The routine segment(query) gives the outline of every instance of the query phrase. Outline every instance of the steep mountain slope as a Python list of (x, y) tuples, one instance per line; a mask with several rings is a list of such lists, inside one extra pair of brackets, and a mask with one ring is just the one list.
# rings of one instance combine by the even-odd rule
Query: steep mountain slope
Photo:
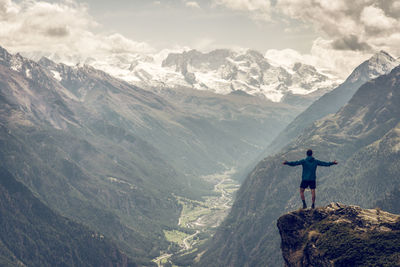
[[(223, 96), (182, 87), (172, 89), (168, 88), (152, 88), (147, 92), (111, 77), (102, 72), (89, 67), (75, 68), (42, 59), (39, 63), (52, 71), (53, 76), (59, 79), (61, 84), (76, 96), (91, 112), (86, 118), (91, 121), (97, 118), (107, 121), (113, 121), (113, 125), (132, 132), (154, 146), (168, 162), (185, 173), (197, 177), (202, 175), (224, 170), (225, 167), (235, 167), (239, 169), (251, 162), (292, 118), (300, 112), (302, 108), (297, 108), (290, 105), (278, 103), (238, 94)], [(96, 97), (101, 93), (111, 89), (115, 91), (106, 98)], [(126, 95), (133, 87), (136, 95)], [(155, 96), (154, 91), (161, 97)]]
[(400, 214), (400, 207), (399, 203), (400, 199), (400, 188), (398, 187), (396, 188), (394, 188), (391, 192), (387, 193), (386, 194), (382, 199), (380, 199), (376, 202), (376, 206), (380, 208), (388, 211), (393, 213)]
[(335, 114), (318, 121), (305, 133), (299, 137), (282, 151), (261, 161), (251, 173), (238, 191), (236, 200), (228, 217), (219, 228), (207, 250), (197, 266), (276, 266), (282, 263), (279, 248), (279, 239), (275, 226), (275, 222), (279, 215), (300, 206), (298, 191), (301, 169), (282, 166), (282, 161), (303, 158), (306, 150), (310, 148), (314, 150), (317, 158), (325, 161), (337, 159), (340, 165), (328, 168), (319, 168), (318, 175), (317, 204), (325, 204), (332, 201), (338, 201), (370, 208), (387, 193), (400, 186), (398, 175), (400, 171), (399, 159), (400, 107), (400, 67), (396, 67), (390, 74), (381, 76), (361, 86), (346, 106), (341, 109)]
[(384, 51), (381, 51), (370, 58), (357, 67), (343, 83), (333, 90), (327, 93), (313, 103), (304, 111), (299, 115), (282, 131), (267, 150), (269, 151), (263, 155), (268, 153), (277, 152), (300, 134), (307, 128), (310, 127), (313, 122), (326, 116), (326, 115), (335, 113), (348, 102), (362, 84), (381, 75), (389, 73), (392, 69), (400, 64), (400, 61), (394, 58)]
[[(83, 223), (113, 239), (139, 264), (148, 265), (150, 260), (168, 247), (163, 230), (176, 228), (182, 206), (177, 202), (177, 196), (195, 199), (212, 192), (212, 186), (199, 178), (204, 175), (244, 166), (264, 149), (267, 143), (293, 118), (296, 111), (287, 105), (238, 94), (223, 96), (202, 92), (196, 94), (183, 90), (164, 90), (158, 95), (127, 83), (89, 66), (68, 66), (43, 59), (38, 64), (19, 55), (12, 55), (0, 48), (0, 158), (4, 167), (33, 191), (46, 204), (63, 215)], [(264, 131), (264, 138), (253, 139), (254, 132), (259, 133)], [(175, 97), (166, 97), (171, 93)]]
[(0, 265), (5, 267), (10, 266), (112, 266), (120, 267), (129, 266), (136, 266), (112, 243), (102, 235), (59, 215), (51, 210), (40, 201), (23, 185), (14, 179), (11, 173), (0, 167), (0, 224), (1, 228), (0, 235)]
[(312, 210), (302, 210), (291, 212), (280, 217), (277, 223), (282, 241), (281, 245), (285, 266), (291, 267), (300, 266), (398, 266), (400, 262), (400, 251), (399, 247), (400, 235), (400, 215), (391, 214), (379, 209), (362, 209), (357, 206), (348, 206), (338, 203), (332, 203), (325, 207)]
[[(110, 116), (111, 112), (101, 114), (103, 106), (97, 110), (88, 108), (83, 104), (77, 93), (64, 87), (53, 78), (51, 73), (36, 63), (25, 59), (17, 55), (13, 56), (3, 50), (0, 67), (1, 95), (0, 99), (1, 145), (0, 154), (3, 166), (32, 190), (48, 205), (62, 214), (82, 222), (116, 240), (139, 263), (145, 263), (158, 254), (160, 249), (168, 246), (163, 234), (162, 228), (175, 226), (181, 209), (171, 194), (196, 197), (204, 186), (199, 182), (194, 181), (189, 185), (189, 179), (167, 163), (155, 148), (139, 137), (120, 126), (118, 120), (101, 116)], [(91, 100), (102, 99), (117, 93), (115, 87), (105, 82), (85, 77), (85, 73), (97, 72), (91, 68), (85, 68), (78, 71), (80, 80), (92, 84), (89, 91), (81, 91)], [(145, 91), (133, 88), (125, 85), (126, 95), (141, 97), (136, 102), (139, 108), (159, 104), (157, 97)]]
[[(204, 91), (199, 91), (188, 88), (182, 87), (173, 89), (163, 88), (155, 88), (151, 90), (179, 108), (186, 115), (179, 118), (179, 124), (191, 131), (191, 136), (197, 139), (186, 142), (192, 146), (184, 149), (188, 151), (194, 150), (193, 153), (181, 153), (181, 157), (185, 157), (183, 164), (179, 164), (179, 169), (184, 169), (186, 173), (191, 173), (200, 167), (203, 173), (212, 171), (222, 167), (234, 166), (236, 170), (235, 177), (240, 180), (244, 179), (241, 170), (248, 166), (285, 126), (299, 113), (303, 110), (286, 104), (271, 102), (237, 91), (228, 95), (220, 95)], [(169, 153), (170, 158), (174, 156), (170, 153), (179, 152), (179, 147)]]

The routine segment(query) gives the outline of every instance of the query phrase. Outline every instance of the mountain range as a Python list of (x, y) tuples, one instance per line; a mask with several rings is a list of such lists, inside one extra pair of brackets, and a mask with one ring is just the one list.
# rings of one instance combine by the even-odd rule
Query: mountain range
[(1, 166), (24, 185), (46, 205), (56, 212), (110, 238), (138, 265), (151, 265), (151, 260), (167, 249), (170, 243), (166, 240), (163, 230), (176, 229), (182, 207), (176, 196), (193, 199), (212, 194), (213, 185), (205, 181), (200, 177), (234, 168), (243, 168), (260, 153), (273, 138), (300, 111), (291, 105), (273, 102), (238, 92), (227, 95), (220, 95), (205, 91), (195, 91), (184, 88), (164, 89), (157, 91), (144, 90), (87, 65), (70, 66), (43, 58), (36, 62), (17, 54), (13, 55), (1, 47), (0, 52), (0, 122), (3, 128), (0, 146)]
[[(248, 176), (239, 190), (231, 212), (212, 239), (203, 249), (198, 266), (249, 266), (282, 264), (275, 221), (281, 214), (298, 206), (296, 169), (283, 169), (281, 161), (302, 157), (307, 148), (313, 148), (320, 160), (337, 159), (341, 165), (319, 171), (318, 204), (334, 200), (369, 207), (380, 205), (395, 208), (399, 184), (396, 178), (398, 153), (400, 70), (397, 61), (382, 51), (359, 66), (342, 85), (333, 90), (338, 81), (319, 72), (311, 66), (297, 63), (289, 68), (273, 64), (256, 51), (235, 52), (230, 50), (216, 50), (206, 54), (193, 50), (181, 53), (169, 53), (164, 56), (118, 59), (113, 66), (89, 58), (85, 64), (71, 66), (44, 58), (34, 61), (17, 54), (13, 55), (0, 47), (0, 166), (10, 178), (22, 187), (28, 199), (33, 197), (50, 213), (65, 223), (76, 221), (75, 229), (105, 238), (107, 246), (89, 248), (106, 256), (105, 247), (113, 251), (114, 262), (144, 266), (155, 265), (150, 261), (170, 247), (163, 230), (179, 229), (178, 222), (182, 207), (177, 198), (199, 199), (212, 193), (213, 185), (201, 177), (234, 168), (237, 172), (236, 179), (243, 180), (246, 169), (266, 151), (281, 151), (261, 161)], [(299, 117), (285, 130), (286, 126), (314, 100), (328, 91)], [(21, 258), (12, 251), (5, 253), (5, 262)], [(106, 67), (115, 77), (92, 66)]]
[[(337, 86), (340, 80), (334, 76), (322, 73), (312, 66), (298, 62), (289, 66), (271, 61), (259, 52), (254, 50), (248, 50), (238, 51), (226, 49), (218, 49), (205, 53), (195, 50), (189, 50), (177, 52), (164, 50), (156, 54), (149, 54), (145, 55), (133, 54), (117, 57), (111, 57), (106, 59), (84, 58), (75, 60), (102, 70), (119, 78), (143, 88), (175, 88), (186, 87), (226, 95), (235, 91), (240, 91), (276, 102), (282, 102), (304, 107), (310, 104), (319, 97)], [(54, 54), (50, 54), (46, 56), (58, 62), (63, 60), (65, 56)], [(38, 54), (29, 56), (39, 58)]]
[(196, 266), (277, 266), (283, 264), (279, 248), (279, 237), (275, 224), (280, 215), (300, 207), (301, 203), (298, 194), (298, 188), (301, 178), (299, 169), (282, 166), (283, 160), (297, 160), (305, 157), (305, 150), (312, 148), (316, 158), (326, 161), (338, 160), (339, 166), (318, 169), (317, 188), (317, 205), (323, 205), (333, 201), (357, 205), (367, 208), (373, 208), (378, 204), (391, 203), (389, 195), (396, 196), (395, 190), (400, 186), (399, 174), (399, 159), (400, 95), (400, 67), (396, 67), (388, 74), (380, 76), (366, 83), (359, 88), (347, 104), (336, 113), (317, 121), (298, 137), (279, 152), (262, 160), (249, 175), (240, 188), (230, 213), (206, 248), (204, 253)]

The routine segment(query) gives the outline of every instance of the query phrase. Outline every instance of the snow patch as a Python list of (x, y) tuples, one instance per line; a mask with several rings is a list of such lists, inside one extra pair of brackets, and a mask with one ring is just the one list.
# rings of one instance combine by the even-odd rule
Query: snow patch
[(31, 71), (30, 69), (26, 69), (25, 72), (26, 77), (31, 79), (32, 78)]
[(60, 82), (62, 79), (62, 78), (59, 72), (54, 70), (50, 71), (52, 72), (53, 76), (56, 80)]

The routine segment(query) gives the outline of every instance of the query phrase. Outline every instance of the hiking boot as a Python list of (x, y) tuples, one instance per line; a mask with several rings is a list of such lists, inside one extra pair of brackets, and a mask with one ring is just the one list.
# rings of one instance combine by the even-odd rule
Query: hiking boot
[(315, 204), (313, 203), (311, 207), (313, 209), (315, 209)]
[(303, 209), (306, 209), (307, 207), (306, 203), (303, 203)]

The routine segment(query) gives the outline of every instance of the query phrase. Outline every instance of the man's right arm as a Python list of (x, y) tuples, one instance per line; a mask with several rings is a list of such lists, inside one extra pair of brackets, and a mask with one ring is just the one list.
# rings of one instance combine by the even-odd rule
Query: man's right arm
[(338, 163), (336, 160), (332, 162), (326, 162), (317, 160), (317, 165), (322, 166), (328, 166), (328, 167), (332, 165), (337, 165)]

